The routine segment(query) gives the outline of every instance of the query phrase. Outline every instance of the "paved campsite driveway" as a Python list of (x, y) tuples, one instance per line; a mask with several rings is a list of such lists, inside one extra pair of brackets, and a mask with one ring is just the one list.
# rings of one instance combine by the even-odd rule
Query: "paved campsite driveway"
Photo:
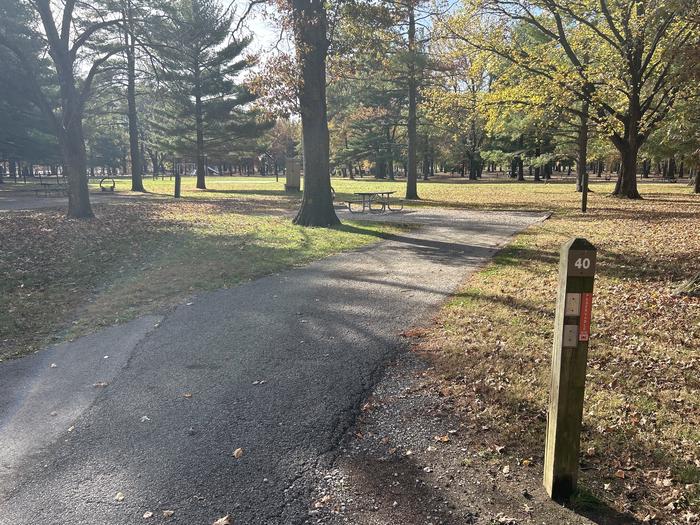
[[(149, 317), (0, 366), (0, 525), (177, 523), (191, 525), (207, 525), (228, 513), (236, 524), (285, 524), (305, 522), (320, 465), (331, 459), (339, 441), (352, 424), (364, 398), (399, 347), (401, 330), (428, 320), (442, 300), (516, 232), (543, 218), (543, 214), (508, 212), (422, 211), (393, 215), (393, 219), (424, 223), (421, 228), (355, 252), (346, 253), (230, 289), (199, 295), (161, 319)], [(236, 460), (231, 454), (240, 447), (244, 454)], [(168, 520), (163, 517), (162, 510), (175, 511)], [(154, 518), (143, 520), (145, 512), (154, 512)]]

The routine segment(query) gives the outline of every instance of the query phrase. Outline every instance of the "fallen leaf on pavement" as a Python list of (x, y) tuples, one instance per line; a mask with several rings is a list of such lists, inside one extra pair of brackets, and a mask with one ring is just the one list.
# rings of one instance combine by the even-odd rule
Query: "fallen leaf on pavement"
[(143, 519), (150, 519), (155, 514), (151, 511), (148, 511), (143, 514)]
[(117, 493), (114, 498), (115, 501), (120, 502), (124, 500), (125, 498), (124, 494), (121, 492), (117, 492)]
[(318, 509), (323, 507), (333, 498), (329, 495), (324, 495), (323, 497), (318, 500), (314, 503), (314, 507)]
[(449, 436), (446, 434), (447, 435), (439, 436), (435, 436), (434, 439), (435, 441), (445, 443), (449, 442), (450, 440)]
[(165, 518), (169, 518), (173, 516), (175, 512), (172, 510), (164, 510), (162, 513)]
[(232, 454), (234, 458), (239, 459), (243, 456), (244, 451), (243, 448), (237, 448)]
[(216, 520), (213, 524), (214, 525), (231, 525), (230, 518), (229, 520), (229, 515), (227, 515), (223, 517)]

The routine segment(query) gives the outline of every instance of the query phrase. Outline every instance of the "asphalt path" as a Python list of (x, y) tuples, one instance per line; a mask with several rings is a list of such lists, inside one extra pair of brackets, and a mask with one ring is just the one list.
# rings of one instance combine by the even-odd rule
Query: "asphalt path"
[(422, 227), (386, 238), (382, 242), (232, 288), (199, 295), (160, 318), (146, 317), (0, 366), (0, 525), (60, 524), (75, 525), (156, 523), (209, 524), (228, 514), (234, 524), (291, 524), (309, 522), (310, 498), (323, 466), (333, 460), (339, 442), (354, 422), (364, 400), (388, 362), (401, 347), (401, 331), (429, 321), (438, 306), (475, 269), (484, 263), (517, 232), (545, 218), (538, 213), (422, 210), (370, 218), (418, 223)]

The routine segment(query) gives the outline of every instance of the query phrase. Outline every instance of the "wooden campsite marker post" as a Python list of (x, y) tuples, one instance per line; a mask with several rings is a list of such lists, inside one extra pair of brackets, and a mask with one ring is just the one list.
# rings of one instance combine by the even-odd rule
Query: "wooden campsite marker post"
[(568, 499), (575, 492), (578, 473), (580, 440), (591, 316), (592, 300), (596, 263), (596, 248), (584, 238), (573, 238), (561, 248), (559, 287), (556, 310), (550, 396), (545, 447), (544, 472), (544, 486), (551, 498), (560, 501)]

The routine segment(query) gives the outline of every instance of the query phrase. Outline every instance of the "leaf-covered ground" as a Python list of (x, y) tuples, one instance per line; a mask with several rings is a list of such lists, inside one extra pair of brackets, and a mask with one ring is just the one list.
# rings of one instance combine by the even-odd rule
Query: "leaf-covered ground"
[[(468, 428), (520, 458), (541, 468), (549, 379), (559, 247), (572, 236), (584, 236), (599, 248), (599, 257), (593, 315), (593, 337), (590, 344), (582, 443), (581, 495), (574, 502), (589, 512), (609, 508), (630, 514), (640, 521), (662, 523), (697, 523), (700, 512), (700, 298), (676, 297), (672, 292), (684, 280), (697, 274), (700, 251), (700, 199), (683, 186), (643, 185), (644, 201), (632, 202), (607, 197), (599, 185), (591, 201), (591, 211), (585, 217), (570, 207), (577, 194), (535, 186), (538, 202), (546, 193), (546, 206), (556, 211), (550, 220), (523, 233), (484, 270), (470, 279), (463, 288), (437, 315), (433, 329), (414, 334), (415, 349), (430, 358), (441, 373), (434, 375), (433, 388), (453, 401), (454, 410)], [(521, 199), (514, 196), (515, 184), (498, 205), (520, 207), (535, 197), (530, 185), (520, 187)], [(464, 199), (486, 207), (488, 196), (473, 193)]]
[(387, 227), (375, 224), (362, 225), (366, 233), (343, 229), (306, 229), (294, 226), (288, 216), (269, 214), (270, 208), (230, 199), (215, 200), (211, 199), (174, 201), (164, 200), (129, 201), (95, 207), (97, 218), (91, 221), (69, 220), (62, 210), (0, 213), (0, 359), (31, 352), (46, 344), (130, 319), (140, 314), (168, 307), (199, 291), (221, 288), (344, 250), (352, 249), (376, 241), (373, 231), (385, 231)]

